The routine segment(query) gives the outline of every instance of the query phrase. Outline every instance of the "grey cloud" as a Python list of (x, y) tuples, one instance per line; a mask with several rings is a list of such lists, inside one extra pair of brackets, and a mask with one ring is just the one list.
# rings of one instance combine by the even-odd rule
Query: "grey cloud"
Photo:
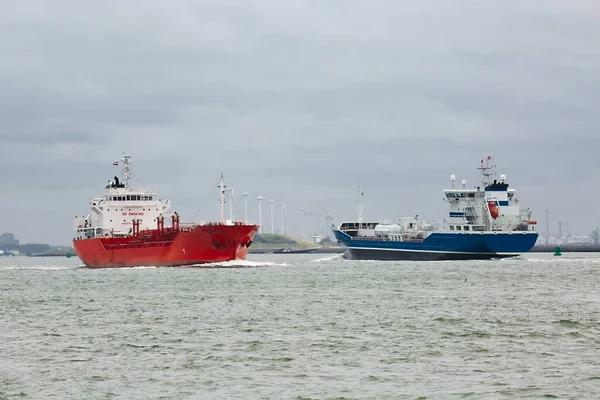
[[(221, 171), (238, 193), (247, 190), (284, 201), (289, 210), (285, 220), (292, 233), (300, 234), (301, 206), (316, 210), (331, 209), (337, 220), (355, 217), (355, 190), (359, 184), (368, 189), (364, 215), (375, 218), (417, 213), (439, 219), (447, 212), (440, 196), (451, 172), (475, 185), (479, 158), (492, 153), (526, 203), (540, 215), (549, 207), (574, 229), (586, 234), (600, 219), (598, 211), (573, 208), (573, 198), (600, 196), (592, 182), (597, 181), (600, 169), (595, 159), (600, 121), (594, 107), (600, 85), (600, 55), (592, 39), (600, 35), (596, 2), (532, 1), (481, 2), (436, 0), (431, 2), (287, 1), (214, 2), (202, 1), (87, 2), (63, 1), (5, 1), (0, 19), (0, 164), (13, 197), (0, 205), (1, 215), (8, 215), (3, 227), (31, 240), (69, 242), (72, 215), (86, 212), (87, 198), (101, 193), (104, 182), (117, 171), (110, 165), (126, 150), (139, 161), (134, 172), (142, 183), (157, 187), (189, 218), (212, 189)], [(40, 227), (33, 233), (25, 229), (15, 214)], [(217, 218), (215, 201), (200, 217)], [(255, 220), (257, 207), (255, 199), (249, 212)]]

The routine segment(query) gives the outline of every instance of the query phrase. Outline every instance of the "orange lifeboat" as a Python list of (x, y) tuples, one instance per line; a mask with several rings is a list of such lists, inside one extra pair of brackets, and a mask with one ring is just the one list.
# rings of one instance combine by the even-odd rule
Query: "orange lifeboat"
[(496, 219), (499, 215), (499, 210), (495, 203), (496, 202), (490, 201), (486, 204), (488, 204), (488, 207), (490, 214), (493, 219)]
[(531, 220), (527, 221), (528, 223), (528, 224), (532, 225), (536, 225), (537, 223), (537, 221), (535, 220)]

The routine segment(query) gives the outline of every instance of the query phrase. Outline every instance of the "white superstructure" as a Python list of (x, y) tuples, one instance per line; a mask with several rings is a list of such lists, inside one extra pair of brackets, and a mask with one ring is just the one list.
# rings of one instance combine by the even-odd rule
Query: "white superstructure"
[(129, 185), (131, 174), (131, 157), (124, 154), (120, 161), (122, 165), (122, 183), (117, 176), (106, 185), (104, 196), (90, 199), (90, 212), (87, 216), (75, 217), (74, 226), (77, 238), (87, 238), (107, 236), (117, 236), (126, 235), (131, 232), (134, 218), (139, 220), (139, 230), (156, 228), (158, 216), (165, 216), (171, 206), (170, 200), (159, 200), (157, 190), (146, 188), (134, 188)]
[(531, 214), (530, 210), (521, 210), (518, 200), (515, 195), (515, 189), (509, 188), (504, 174), (500, 175), (499, 180), (495, 179), (495, 166), (492, 159), (490, 155), (486, 159), (482, 159), (479, 169), (482, 175), (482, 187), (467, 187), (465, 180), (461, 181), (461, 187), (457, 188), (455, 184), (456, 177), (451, 175), (451, 188), (444, 190), (445, 199), (449, 204), (448, 230), (453, 231), (526, 231), (536, 222), (530, 220)]

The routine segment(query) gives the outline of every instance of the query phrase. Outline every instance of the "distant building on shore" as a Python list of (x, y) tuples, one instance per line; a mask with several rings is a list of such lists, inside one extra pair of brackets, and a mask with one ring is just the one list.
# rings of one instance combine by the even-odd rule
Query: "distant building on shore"
[(18, 247), (19, 245), (19, 240), (14, 237), (16, 236), (12, 233), (3, 233), (0, 237), (0, 246), (7, 247)]

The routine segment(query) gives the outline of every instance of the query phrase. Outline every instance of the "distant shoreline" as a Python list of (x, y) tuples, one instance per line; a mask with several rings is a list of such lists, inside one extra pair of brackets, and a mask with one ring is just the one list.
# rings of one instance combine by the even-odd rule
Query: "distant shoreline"
[(552, 245), (538, 244), (533, 247), (529, 252), (555, 252), (556, 247), (559, 247), (561, 252), (600, 252), (600, 244), (572, 244), (556, 245)]
[(336, 254), (343, 253), (348, 249), (340, 246), (332, 246), (330, 247), (302, 248), (282, 248), (278, 249), (266, 248), (257, 248), (255, 249), (251, 248), (248, 250), (248, 254), (292, 254), (307, 253), (330, 254)]

